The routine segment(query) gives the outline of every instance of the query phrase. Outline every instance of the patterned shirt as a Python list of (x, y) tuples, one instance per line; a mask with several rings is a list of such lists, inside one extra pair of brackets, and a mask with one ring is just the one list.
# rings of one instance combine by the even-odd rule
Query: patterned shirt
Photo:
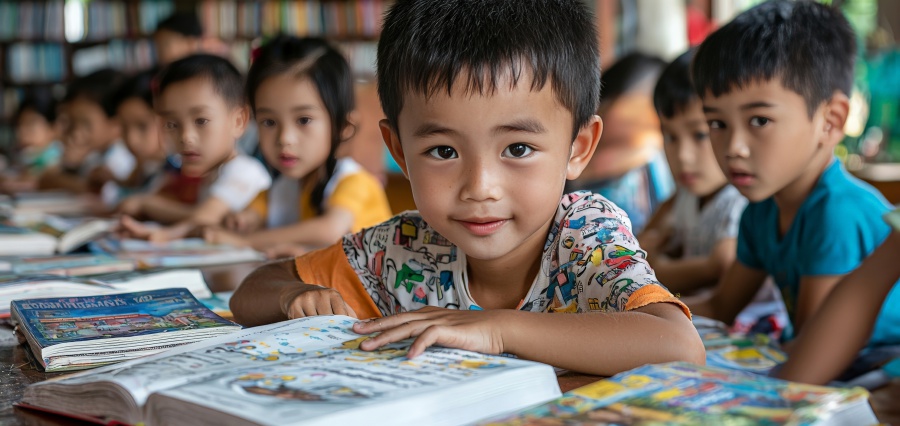
[[(348, 236), (334, 246), (298, 257), (295, 261), (300, 278), (307, 283), (323, 285), (337, 289), (361, 318), (394, 314), (430, 306), (458, 309), (481, 309), (469, 293), (465, 253), (430, 227), (416, 211), (408, 211), (376, 226)], [(519, 310), (539, 312), (610, 312), (631, 310), (659, 302), (676, 303), (689, 316), (689, 310), (658, 282), (632, 232), (627, 216), (607, 199), (589, 192), (575, 192), (562, 197), (543, 249), (539, 273), (518, 306)]]

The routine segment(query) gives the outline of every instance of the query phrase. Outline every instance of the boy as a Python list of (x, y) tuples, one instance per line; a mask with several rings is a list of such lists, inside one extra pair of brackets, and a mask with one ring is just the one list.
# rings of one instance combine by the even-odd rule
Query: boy
[(175, 13), (159, 23), (153, 35), (153, 39), (159, 65), (164, 66), (174, 61), (201, 51), (203, 33), (202, 26), (196, 14), (188, 12), (186, 13)]
[[(409, 212), (345, 238), (329, 248), (265, 266), (252, 273), (237, 290), (230, 306), (240, 322), (251, 325), (311, 315), (346, 314), (375, 319), (354, 325), (356, 333), (381, 333), (360, 345), (370, 351), (394, 341), (418, 335), (407, 356), (414, 357), (433, 344), (491, 353), (506, 352), (571, 370), (609, 375), (647, 363), (683, 360), (703, 363), (705, 354), (685, 307), (656, 281), (622, 211), (603, 198), (586, 192), (562, 195), (565, 180), (577, 178), (595, 150), (603, 125), (595, 113), (599, 96), (599, 57), (591, 15), (578, 0), (534, 0), (530, 1), (437, 3), (426, 1), (397, 2), (386, 15), (377, 55), (378, 92), (387, 118), (380, 125), (387, 146), (410, 181), (418, 212)], [(580, 315), (562, 315), (549, 312), (576, 312)]]
[[(849, 175), (833, 155), (833, 147), (842, 140), (854, 72), (855, 41), (851, 27), (839, 11), (813, 2), (775, 2), (765, 3), (743, 13), (709, 37), (697, 51), (692, 74), (710, 129), (710, 137), (719, 163), (733, 185), (751, 201), (741, 219), (736, 260), (708, 302), (695, 305), (695, 313), (730, 322), (757, 291), (768, 272), (781, 290), (795, 333), (803, 329), (842, 275), (852, 271), (889, 234), (889, 227), (879, 218), (890, 206), (875, 189)], [(900, 343), (900, 294), (895, 293), (884, 306), (868, 342), (869, 348)]]
[(261, 192), (271, 186), (271, 179), (261, 162), (236, 151), (235, 143), (242, 133), (249, 117), (243, 94), (242, 77), (236, 68), (224, 58), (211, 55), (194, 55), (173, 62), (158, 75), (158, 90), (154, 97), (154, 107), (162, 124), (162, 139), (180, 154), (181, 174), (201, 179), (201, 192), (197, 206), (187, 209), (179, 203), (155, 194), (133, 197), (125, 200), (120, 208), (125, 214), (140, 215), (161, 222), (176, 223), (169, 227), (152, 229), (127, 216), (122, 218), (121, 229), (125, 235), (161, 242), (185, 237), (198, 226), (218, 225), (227, 213), (241, 211)]
[[(120, 126), (113, 109), (109, 107), (109, 99), (114, 91), (125, 79), (124, 75), (111, 69), (103, 69), (75, 80), (68, 86), (66, 94), (61, 103), (61, 110), (68, 118), (63, 133), (63, 143), (64, 149), (59, 170), (46, 172), (38, 185), (43, 189), (65, 189), (75, 192), (92, 192), (99, 193), (105, 182), (126, 180), (134, 170), (135, 160), (120, 139)], [(116, 200), (105, 200), (111, 202)]]

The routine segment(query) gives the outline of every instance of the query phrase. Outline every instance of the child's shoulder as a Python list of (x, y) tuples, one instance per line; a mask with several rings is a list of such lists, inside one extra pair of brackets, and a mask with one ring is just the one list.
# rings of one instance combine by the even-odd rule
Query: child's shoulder
[(837, 160), (820, 175), (819, 181), (805, 201), (807, 215), (814, 217), (827, 217), (850, 218), (854, 216), (874, 216), (878, 218), (881, 214), (890, 210), (891, 206), (879, 191), (872, 186), (849, 173)]

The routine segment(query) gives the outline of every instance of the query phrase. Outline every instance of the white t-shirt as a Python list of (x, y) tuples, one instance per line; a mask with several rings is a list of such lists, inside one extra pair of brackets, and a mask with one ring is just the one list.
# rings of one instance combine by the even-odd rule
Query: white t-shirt
[(117, 180), (122, 181), (128, 178), (133, 171), (136, 165), (136, 160), (126, 146), (123, 141), (117, 141), (107, 150), (103, 153), (102, 164), (109, 169)]
[(215, 197), (226, 203), (232, 212), (237, 212), (245, 209), (257, 195), (271, 186), (272, 180), (262, 163), (256, 159), (243, 154), (239, 154), (219, 167), (218, 174), (212, 184), (201, 189), (199, 201), (204, 201), (210, 197)]
[(733, 186), (728, 185), (723, 188), (701, 209), (699, 203), (699, 197), (685, 190), (678, 190), (673, 206), (672, 225), (675, 233), (673, 242), (684, 246), (684, 257), (708, 256), (712, 251), (718, 242), (724, 239), (733, 239), (737, 238), (741, 216), (749, 201)]

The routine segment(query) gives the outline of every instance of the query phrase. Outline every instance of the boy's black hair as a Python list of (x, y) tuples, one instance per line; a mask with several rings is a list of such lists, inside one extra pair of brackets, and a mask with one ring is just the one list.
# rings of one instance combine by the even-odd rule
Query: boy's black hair
[(198, 38), (202, 37), (203, 33), (202, 25), (196, 13), (190, 12), (176, 12), (171, 15), (157, 24), (156, 31), (167, 30), (184, 36)]
[(697, 92), (701, 98), (710, 93), (716, 97), (757, 81), (769, 81), (778, 77), (784, 87), (797, 93), (805, 99), (810, 118), (821, 103), (831, 98), (835, 90), (839, 90), (849, 96), (852, 89), (856, 48), (854, 33), (847, 20), (839, 10), (809, 1), (778, 1), (764, 3), (746, 11), (708, 37), (700, 46), (695, 57), (692, 74)]
[(531, 90), (540, 90), (549, 81), (559, 102), (572, 113), (574, 120), (573, 137), (596, 111), (600, 90), (600, 73), (596, 31), (591, 12), (579, 0), (535, 0), (501, 1), (450, 0), (438, 2), (419, 0), (400, 0), (387, 11), (377, 50), (377, 75), (379, 95), (386, 118), (396, 127), (404, 96), (409, 91), (429, 96), (440, 90), (450, 92), (458, 77), (462, 77), (465, 91), (487, 95), (496, 90), (501, 78), (509, 72), (516, 85), (526, 72), (532, 73)]
[(601, 81), (602, 92), (601, 103), (611, 103), (620, 96), (633, 90), (643, 84), (648, 84), (648, 88), (655, 81), (665, 67), (667, 63), (658, 57), (638, 52), (632, 52), (620, 58), (609, 68), (603, 74)]
[(321, 38), (300, 38), (288, 36), (279, 36), (268, 43), (261, 48), (248, 73), (246, 87), (246, 95), (252, 110), (256, 111), (255, 93), (265, 80), (274, 76), (289, 73), (296, 77), (306, 76), (312, 81), (329, 115), (331, 122), (331, 142), (329, 154), (325, 164), (326, 173), (317, 183), (312, 192), (311, 201), (321, 215), (324, 211), (324, 194), (326, 185), (334, 173), (337, 160), (335, 154), (339, 145), (343, 140), (344, 131), (349, 126), (353, 126), (348, 117), (355, 106), (352, 72), (346, 59), (337, 49)]
[(138, 98), (145, 102), (149, 108), (153, 108), (153, 86), (158, 69), (153, 68), (138, 73), (124, 81), (118, 89), (112, 94), (106, 107), (114, 114), (118, 107), (127, 100), (133, 98)]
[(219, 56), (207, 54), (196, 54), (178, 60), (163, 68), (158, 77), (158, 86), (155, 93), (156, 97), (172, 84), (196, 78), (204, 78), (209, 80), (218, 94), (231, 106), (242, 106), (245, 102), (243, 94), (243, 79), (237, 68), (228, 60)]
[(672, 61), (663, 71), (657, 81), (653, 94), (654, 108), (661, 117), (670, 118), (681, 112), (693, 101), (698, 99), (697, 94), (692, 84), (690, 72), (691, 63), (694, 54), (694, 50), (689, 50)]
[(20, 102), (14, 116), (14, 123), (19, 121), (20, 117), (24, 111), (29, 110), (41, 115), (47, 122), (51, 124), (55, 122), (57, 114), (57, 103), (53, 95), (49, 89), (43, 88), (35, 88)]
[(67, 88), (65, 97), (63, 98), (62, 103), (67, 103), (79, 98), (87, 99), (101, 107), (107, 117), (115, 117), (115, 111), (108, 108), (109, 102), (112, 95), (120, 86), (125, 81), (126, 77), (122, 72), (108, 68), (93, 72), (85, 76), (77, 78), (70, 83)]

